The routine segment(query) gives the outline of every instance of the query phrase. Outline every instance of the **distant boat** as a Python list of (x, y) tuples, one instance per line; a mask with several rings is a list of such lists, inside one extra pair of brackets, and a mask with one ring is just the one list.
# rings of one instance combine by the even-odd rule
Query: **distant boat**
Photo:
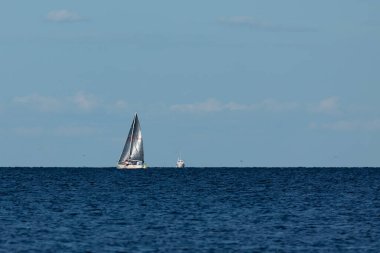
[(185, 166), (185, 164), (184, 159), (183, 161), (179, 155), (179, 158), (177, 160), (176, 167), (179, 168), (184, 168)]
[(144, 169), (148, 167), (144, 162), (144, 157), (143, 142), (141, 129), (138, 117), (136, 112), (127, 138), (121, 155), (117, 167), (119, 169)]

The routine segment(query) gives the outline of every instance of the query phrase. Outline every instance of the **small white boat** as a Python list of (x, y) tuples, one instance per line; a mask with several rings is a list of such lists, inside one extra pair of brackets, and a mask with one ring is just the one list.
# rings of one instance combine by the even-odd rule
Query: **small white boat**
[(137, 114), (136, 112), (129, 133), (122, 152), (121, 156), (117, 165), (117, 169), (144, 169), (148, 167), (144, 162), (144, 157), (143, 142), (141, 129)]
[(184, 160), (180, 159), (182, 158), (180, 156), (177, 161), (176, 166), (178, 168), (184, 168), (185, 167), (185, 163)]

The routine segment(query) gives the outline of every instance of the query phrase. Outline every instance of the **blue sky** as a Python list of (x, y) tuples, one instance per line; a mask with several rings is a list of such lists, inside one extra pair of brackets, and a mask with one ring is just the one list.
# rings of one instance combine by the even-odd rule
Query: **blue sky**
[(146, 161), (151, 166), (174, 166), (179, 151), (189, 166), (380, 166), (380, 46), (380, 2), (373, 0), (333, 0), (307, 1), (303, 0), (167, 1), (76, 1), (15, 1), (5, 0), (0, 2), (0, 166), (114, 166), (119, 158), (134, 112), (138, 111), (143, 131)]

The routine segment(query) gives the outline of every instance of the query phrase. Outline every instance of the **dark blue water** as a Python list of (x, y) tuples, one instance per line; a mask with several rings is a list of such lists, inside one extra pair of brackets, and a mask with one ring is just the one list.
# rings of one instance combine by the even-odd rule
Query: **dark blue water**
[(380, 169), (368, 168), (200, 168), (174, 169), (154, 168), (146, 170), (122, 171), (111, 168), (1, 168), (0, 173), (0, 252), (55, 252), (59, 251), (76, 252), (258, 252), (266, 251), (295, 252), (311, 251), (316, 252), (380, 252)]

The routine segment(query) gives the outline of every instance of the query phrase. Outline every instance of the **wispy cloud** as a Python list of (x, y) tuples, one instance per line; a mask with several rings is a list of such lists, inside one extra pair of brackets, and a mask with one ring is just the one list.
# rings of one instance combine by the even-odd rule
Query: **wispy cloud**
[(317, 105), (313, 106), (312, 107), (312, 111), (320, 113), (332, 114), (336, 114), (341, 112), (341, 111), (339, 103), (339, 98), (334, 96), (330, 97), (328, 97), (320, 101)]
[(204, 113), (224, 111), (259, 111), (257, 110), (277, 112), (293, 110), (297, 108), (298, 104), (295, 102), (283, 102), (273, 99), (267, 99), (260, 102), (255, 103), (251, 104), (245, 104), (233, 102), (224, 103), (220, 101), (213, 98), (211, 98), (203, 102), (187, 104), (177, 104), (170, 107), (171, 110), (181, 112), (197, 113), (199, 112)]
[(315, 31), (315, 29), (304, 27), (298, 27), (287, 25), (275, 24), (263, 21), (253, 17), (249, 16), (231, 16), (227, 17), (223, 17), (219, 19), (219, 23), (226, 25), (240, 27), (245, 27), (254, 30), (266, 31), (277, 32), (308, 32)]
[(98, 99), (95, 95), (89, 94), (87, 94), (83, 92), (78, 92), (72, 99), (73, 102), (77, 107), (78, 108), (84, 111), (89, 111), (97, 107), (99, 104), (100, 103)]
[(17, 96), (12, 99), (13, 104), (19, 107), (23, 107), (41, 112), (59, 112), (71, 110), (86, 112), (89, 112), (101, 106), (101, 101), (95, 95), (88, 93), (82, 92), (78, 92), (74, 95), (69, 97), (60, 97), (48, 96), (37, 94), (33, 94), (22, 96)]
[(83, 17), (76, 13), (72, 11), (66, 9), (63, 9), (59, 10), (54, 10), (49, 12), (46, 17), (47, 20), (53, 22), (77, 22), (85, 20)]
[(262, 109), (268, 111), (276, 112), (291, 111), (298, 108), (299, 106), (299, 104), (298, 103), (293, 101), (285, 102), (279, 101), (275, 99), (267, 99), (259, 103), (259, 109)]
[(351, 131), (362, 130), (371, 131), (380, 130), (380, 119), (375, 119), (371, 120), (343, 120), (326, 123), (312, 123), (310, 124), (310, 128), (317, 129), (323, 129), (339, 131)]
[(116, 101), (110, 104), (109, 104), (108, 108), (107, 108), (109, 112), (116, 112), (125, 111), (128, 107), (128, 105), (126, 101), (121, 99), (120, 99)]
[(207, 101), (203, 102), (196, 103), (190, 104), (178, 104), (171, 106), (171, 110), (175, 111), (186, 112), (213, 112), (220, 111), (224, 109), (224, 105), (215, 99), (208, 99)]
[(48, 112), (55, 111), (59, 110), (62, 106), (62, 104), (60, 100), (54, 97), (47, 96), (43, 96), (38, 94), (33, 94), (29, 95), (23, 96), (18, 96), (14, 98), (13, 99), (13, 103), (17, 105), (24, 106), (37, 109), (39, 111)]

